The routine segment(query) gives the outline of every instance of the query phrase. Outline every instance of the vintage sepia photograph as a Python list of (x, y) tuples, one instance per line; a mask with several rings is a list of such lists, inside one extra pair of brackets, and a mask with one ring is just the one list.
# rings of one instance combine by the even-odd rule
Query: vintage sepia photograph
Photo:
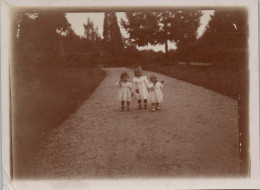
[(218, 178), (249, 179), (251, 175), (249, 121), (249, 54), (249, 11), (246, 6), (200, 6), (98, 7), (11, 7), (9, 11), (10, 19), (9, 93), (10, 101), (10, 178), (16, 180), (28, 180), (115, 179), (147, 178), (186, 179), (213, 179)]

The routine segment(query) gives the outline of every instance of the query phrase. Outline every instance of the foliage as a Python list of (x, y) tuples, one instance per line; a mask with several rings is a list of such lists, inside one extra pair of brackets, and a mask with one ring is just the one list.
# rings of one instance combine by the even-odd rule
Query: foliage
[(83, 25), (85, 29), (85, 36), (83, 37), (76, 35), (70, 24), (67, 20), (64, 13), (48, 11), (36, 13), (32, 13), (28, 11), (13, 12), (13, 30), (12, 36), (13, 62), (18, 63), (27, 63), (38, 64), (42, 63), (52, 65), (62, 64), (64, 66), (92, 66), (103, 62), (101, 54), (103, 50), (103, 43), (98, 33), (98, 28), (94, 26), (93, 22), (89, 18), (86, 24)]
[(196, 11), (185, 10), (181, 11), (167, 11), (153, 12), (149, 11), (145, 12), (127, 12), (126, 14), (128, 21), (121, 20), (122, 26), (126, 29), (129, 34), (130, 38), (136, 45), (140, 46), (144, 46), (150, 44), (154, 45), (159, 44), (165, 44), (165, 50), (166, 56), (168, 53), (168, 41), (173, 41), (177, 43), (180, 47), (188, 41), (196, 39), (197, 33), (197, 29), (200, 23), (201, 11)]
[(93, 42), (91, 43), (95, 43), (100, 37), (98, 33), (98, 27), (94, 27), (94, 25), (93, 21), (89, 20), (91, 19), (89, 17), (87, 20), (87, 23), (83, 25), (85, 30), (85, 36), (84, 36), (87, 40), (88, 41)]
[(61, 35), (66, 35), (70, 25), (66, 19), (64, 13), (39, 12), (37, 17), (33, 19), (27, 13), (21, 12), (16, 12), (16, 18), (20, 18), (15, 20), (14, 25), (16, 29), (12, 36), (13, 44), (13, 48), (15, 53), (22, 56), (23, 61), (35, 62), (44, 61), (44, 60), (49, 61), (46, 63), (54, 62), (62, 56), (64, 50), (63, 41), (63, 36)]
[(118, 25), (117, 17), (115, 12), (105, 12), (104, 23), (103, 31), (103, 35), (104, 39), (103, 38), (105, 50), (110, 56), (111, 60), (108, 60), (109, 63), (108, 64), (116, 65), (120, 65), (122, 61), (123, 51), (123, 40), (121, 34), (120, 29)]
[(246, 10), (236, 9), (232, 10), (228, 10), (224, 9), (225, 10), (216, 10), (214, 15), (213, 15), (209, 24), (206, 29), (205, 33), (199, 41), (198, 44), (199, 48), (196, 50), (200, 50), (196, 53), (201, 57), (206, 56), (210, 60), (214, 62), (220, 62), (225, 63), (231, 65), (236, 65), (247, 62), (247, 51), (248, 46), (247, 45), (248, 35), (247, 14)]
[[(129, 38), (122, 37), (115, 12), (105, 12), (104, 22), (103, 39), (99, 36), (97, 28), (94, 25), (93, 21), (88, 18), (84, 25), (85, 33), (83, 37), (76, 35), (66, 18), (65, 13), (50, 11), (26, 11), (14, 12), (13, 17), (12, 41), (13, 62), (40, 63), (55, 65), (59, 64), (75, 66), (111, 66), (142, 65), (158, 63), (158, 64), (184, 62), (210, 62), (232, 66), (236, 66), (247, 62), (248, 51), (247, 42), (248, 37), (247, 14), (246, 10), (238, 9), (217, 9), (211, 19), (202, 38), (197, 39), (197, 31), (200, 24), (201, 11), (195, 10), (148, 11), (136, 12), (126, 12), (127, 20), (121, 20), (121, 24), (128, 32)], [(155, 53), (151, 51), (138, 51), (136, 47), (148, 45), (149, 44), (156, 45), (157, 44), (165, 44), (165, 52), (170, 59), (165, 60), (161, 53)], [(168, 51), (168, 41), (175, 41), (178, 50)]]

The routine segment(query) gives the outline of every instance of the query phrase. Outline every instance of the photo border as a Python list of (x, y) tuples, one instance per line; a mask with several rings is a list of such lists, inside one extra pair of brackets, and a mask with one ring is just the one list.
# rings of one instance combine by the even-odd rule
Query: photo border
[[(260, 188), (259, 151), (259, 85), (258, 28), (258, 0), (252, 0), (247, 1), (243, 0), (214, 0), (216, 1), (204, 0), (195, 1), (189, 0), (176, 0), (172, 1), (168, 0), (161, 1), (151, 0), (140, 1), (136, 0), (127, 1), (113, 0), (100, 0), (95, 2), (90, 0), (83, 1), (81, 0), (36, 1), (32, 0), (19, 0), (21, 1), (9, 0), (5, 1), (1, 0), (1, 79), (2, 111), (2, 162), (3, 168), (2, 175), (6, 176), (3, 181), (3, 185), (13, 187), (16, 189), (57, 189), (61, 188), (72, 189), (68, 187), (73, 187), (73, 189), (80, 189), (84, 188), (91, 189), (153, 189), (180, 189), (187, 188), (191, 189), (212, 188), (231, 188), (235, 189), (252, 188)], [(174, 6), (183, 7), (197, 7), (201, 8), (214, 7), (223, 7), (242, 6), (248, 8), (249, 26), (249, 117), (249, 135), (250, 171), (250, 179), (230, 179), (226, 178), (206, 179), (201, 178), (195, 179), (176, 179), (170, 178), (166, 179), (158, 178), (135, 178), (112, 180), (103, 179), (91, 180), (52, 180), (48, 181), (26, 180), (12, 180), (11, 156), (12, 146), (10, 137), (11, 132), (10, 105), (9, 65), (10, 51), (10, 16), (9, 12), (10, 8), (27, 8), (40, 7), (54, 9), (58, 8), (65, 9), (69, 7), (73, 10), (86, 9), (81, 7), (87, 7), (94, 11), (105, 7), (109, 8), (118, 7), (129, 7), (133, 8), (148, 7), (155, 7), (153, 6), (166, 7)]]

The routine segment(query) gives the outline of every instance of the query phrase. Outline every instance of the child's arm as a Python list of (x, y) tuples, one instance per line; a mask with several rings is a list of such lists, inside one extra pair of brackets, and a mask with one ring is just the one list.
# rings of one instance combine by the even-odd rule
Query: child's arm
[(134, 94), (134, 91), (132, 83), (131, 84), (130, 82), (129, 87), (131, 91), (131, 95), (133, 98)]
[(133, 89), (135, 89), (136, 93), (139, 93), (139, 90), (137, 89), (137, 85), (135, 81), (135, 77), (133, 80)]
[(146, 76), (145, 75), (144, 80), (146, 87), (149, 87), (149, 82)]
[(116, 84), (117, 87), (121, 87), (121, 80), (119, 81), (117, 81)]
[(161, 84), (165, 82), (163, 80), (160, 84), (160, 89), (164, 88), (163, 87), (163, 84)]
[(149, 93), (150, 89), (151, 90), (149, 86), (150, 85), (148, 80), (146, 76), (145, 75), (144, 80), (145, 84)]
[(161, 81), (160, 85), (160, 89), (164, 88), (163, 87), (163, 84), (166, 84), (165, 81)]

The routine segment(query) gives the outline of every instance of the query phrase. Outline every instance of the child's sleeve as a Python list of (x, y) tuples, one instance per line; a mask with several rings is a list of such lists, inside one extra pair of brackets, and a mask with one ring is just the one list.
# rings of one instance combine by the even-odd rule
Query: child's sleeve
[(118, 80), (116, 83), (117, 88), (118, 87), (120, 87), (120, 84)]
[(164, 88), (163, 87), (163, 84), (161, 82), (160, 84), (160, 89)]

